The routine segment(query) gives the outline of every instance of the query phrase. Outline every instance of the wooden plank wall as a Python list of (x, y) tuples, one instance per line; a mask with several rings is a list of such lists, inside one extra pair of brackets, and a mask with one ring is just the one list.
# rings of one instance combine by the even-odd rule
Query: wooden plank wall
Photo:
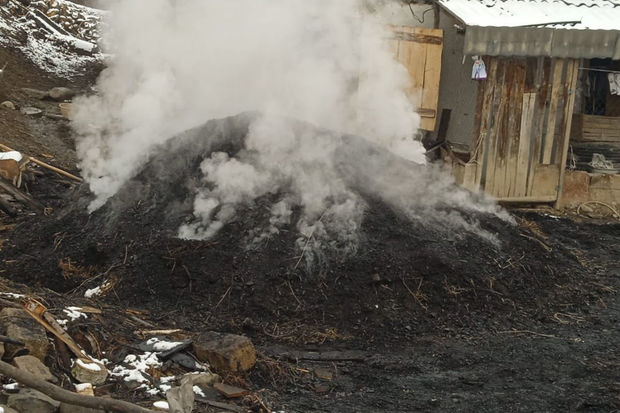
[(443, 46), (443, 30), (439, 29), (418, 28), (403, 26), (390, 26), (394, 36), (390, 41), (390, 48), (394, 53), (397, 60), (407, 68), (411, 83), (407, 91), (408, 95), (421, 117), (420, 129), (434, 131), (437, 119), (437, 110), (439, 95), (439, 87), (441, 71), (441, 58)]
[(524, 199), (543, 198), (547, 201), (556, 200), (561, 172), (560, 164), (564, 160), (574, 101), (574, 85), (579, 61), (568, 59), (487, 57), (485, 61), (488, 69), (488, 78), (479, 84), (471, 159), (463, 174), (463, 184), (471, 189), (481, 189), (488, 194), (500, 199)]

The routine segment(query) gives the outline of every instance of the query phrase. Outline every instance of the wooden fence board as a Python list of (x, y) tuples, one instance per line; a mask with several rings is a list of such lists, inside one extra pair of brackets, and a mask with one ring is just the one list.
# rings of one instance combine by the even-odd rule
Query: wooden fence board
[(555, 139), (555, 135), (556, 121), (558, 109), (558, 103), (563, 90), (562, 85), (562, 74), (564, 61), (560, 59), (553, 59), (553, 66), (552, 82), (551, 95), (551, 99), (549, 107), (549, 114), (544, 142), (542, 164), (549, 164), (551, 161), (553, 146)]
[(487, 167), (485, 175), (485, 192), (491, 195), (494, 195), (494, 190), (496, 167), (498, 161), (497, 156), (499, 133), (498, 135), (500, 119), (500, 109), (502, 105), (502, 98), (504, 87), (505, 72), (507, 64), (500, 60), (497, 65), (497, 72), (494, 80), (495, 86), (492, 99), (492, 103), (490, 109), (490, 122), (487, 136), (489, 152), (488, 153)]
[(520, 128), (519, 143), (519, 151), (517, 163), (517, 171), (515, 192), (516, 196), (526, 196), (527, 186), (527, 181), (529, 173), (529, 169), (531, 154), (531, 138), (532, 124), (535, 108), (536, 93), (524, 93), (523, 98), (522, 115)]
[(507, 189), (508, 197), (514, 197), (516, 193), (517, 164), (519, 151), (519, 126), (521, 122), (523, 100), (523, 96), (525, 89), (525, 69), (523, 65), (515, 65), (515, 77), (513, 82), (510, 106), (509, 110), (511, 114), (508, 125), (509, 133), (509, 141), (508, 158), (505, 184)]
[(571, 125), (575, 99), (580, 59), (574, 59), (568, 63), (566, 78), (568, 82), (568, 101), (565, 106), (563, 142), (561, 146), (560, 161), (560, 172), (558, 188), (558, 194), (555, 206), (559, 209), (561, 202), (561, 195), (566, 168), (566, 163), (568, 155), (568, 150), (570, 135)]
[(487, 134), (491, 116), (490, 113), (490, 108), (492, 103), (492, 99), (496, 85), (495, 82), (490, 81), (489, 79), (495, 79), (497, 71), (498, 58), (491, 57), (488, 61), (488, 76), (485, 82), (480, 129), (479, 145), (477, 148), (477, 160), (478, 166), (476, 170), (476, 178), (475, 183), (476, 187), (480, 187), (483, 173), (486, 168), (485, 162), (488, 157), (487, 155), (488, 149)]

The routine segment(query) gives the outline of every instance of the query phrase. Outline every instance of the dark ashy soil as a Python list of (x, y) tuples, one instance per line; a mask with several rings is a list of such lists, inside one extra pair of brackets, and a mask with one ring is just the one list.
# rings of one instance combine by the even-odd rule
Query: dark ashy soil
[[(108, 280), (114, 288), (96, 301), (99, 306), (141, 309), (160, 325), (180, 327), (189, 331), (218, 330), (249, 335), (262, 351), (261, 361), (245, 380), (253, 389), (264, 389), (263, 397), (272, 407), (290, 412), (357, 412), (464, 411), (617, 411), (620, 407), (619, 303), (617, 292), (620, 287), (620, 223), (596, 223), (533, 213), (515, 212), (516, 226), (489, 215), (454, 211), (499, 238), (498, 246), (469, 231), (453, 230), (430, 217), (424, 221), (407, 220), (399, 210), (364, 192), (363, 185), (351, 182), (367, 200), (360, 250), (352, 257), (329, 256), (329, 262), (310, 271), (298, 264), (300, 255), (294, 241), (300, 236), (293, 225), (258, 250), (247, 250), (242, 244), (249, 231), (268, 220), (265, 212), (278, 196), (261, 198), (211, 241), (184, 241), (175, 237), (178, 226), (192, 216), (191, 192), (199, 176), (199, 163), (213, 150), (237, 152), (254, 113), (236, 117), (214, 121), (174, 139), (155, 153), (145, 168), (102, 208), (89, 216), (85, 211), (89, 196), (85, 188), (64, 196), (67, 207), (47, 217), (23, 217), (1, 250), (3, 277), (46, 291), (50, 289), (73, 301), (80, 300), (86, 290)], [(370, 180), (374, 174), (389, 173), (389, 165), (398, 162), (357, 137), (344, 137), (339, 160), (349, 173), (353, 167), (352, 154), (379, 161), (359, 163), (382, 167), (365, 172)], [(354, 361), (292, 361), (285, 356), (293, 350), (363, 354)], [(310, 373), (319, 367), (330, 374), (317, 376)]]

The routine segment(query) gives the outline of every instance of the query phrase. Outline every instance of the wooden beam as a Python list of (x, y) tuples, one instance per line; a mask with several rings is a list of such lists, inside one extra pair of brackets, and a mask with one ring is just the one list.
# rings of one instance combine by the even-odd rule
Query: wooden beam
[(537, 196), (529, 197), (513, 197), (497, 198), (495, 202), (502, 203), (553, 203), (556, 199), (556, 195), (550, 196), (543, 196), (535, 197)]
[(554, 59), (553, 62), (552, 88), (548, 119), (546, 132), (544, 140), (543, 156), (542, 161), (543, 164), (550, 164), (553, 146), (555, 139), (555, 134), (556, 120), (558, 109), (558, 104), (562, 91), (562, 83), (563, 59)]
[(563, 144), (561, 150), (560, 173), (558, 185), (558, 192), (555, 204), (556, 209), (560, 208), (564, 179), (565, 175), (571, 129), (572, 119), (572, 115), (574, 110), (574, 106), (580, 59), (574, 59), (567, 69), (567, 79), (569, 82), (569, 96), (565, 111)]
[(506, 196), (510, 197), (515, 196), (516, 188), (516, 179), (518, 166), (519, 142), (519, 131), (522, 115), (523, 94), (525, 94), (526, 62), (522, 62), (515, 66), (515, 70), (511, 93), (509, 112), (510, 116), (508, 122), (509, 143), (508, 146), (508, 158), (505, 185), (508, 190)]
[(517, 164), (516, 189), (515, 194), (517, 197), (526, 196), (527, 190), (527, 181), (529, 174), (529, 169), (531, 161), (531, 154), (532, 124), (535, 108), (536, 93), (527, 93), (523, 94), (522, 113), (519, 138), (519, 151)]
[(393, 39), (399, 40), (410, 41), (418, 43), (424, 43), (435, 44), (439, 45), (443, 44), (443, 36), (423, 34), (419, 33), (411, 33), (403, 31), (396, 29), (393, 35)]
[(488, 144), (487, 136), (490, 120), (491, 122), (491, 107), (494, 93), (498, 63), (499, 59), (495, 57), (490, 57), (488, 61), (488, 66), (489, 70), (487, 79), (480, 82), (484, 82), (484, 89), (482, 103), (479, 133), (477, 140), (477, 144), (475, 148), (475, 162), (477, 163), (476, 174), (474, 185), (476, 188), (480, 188), (483, 173), (486, 168), (486, 164)]

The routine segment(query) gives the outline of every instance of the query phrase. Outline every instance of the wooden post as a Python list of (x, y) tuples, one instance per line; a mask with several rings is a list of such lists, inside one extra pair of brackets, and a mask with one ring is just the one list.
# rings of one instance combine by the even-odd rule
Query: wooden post
[(568, 92), (569, 95), (565, 110), (563, 146), (562, 146), (560, 166), (560, 171), (557, 196), (555, 204), (556, 210), (560, 207), (567, 160), (570, 136), (571, 132), (572, 120), (576, 92), (576, 88), (578, 76), (578, 71), (580, 60), (578, 59), (574, 59), (567, 69)]

